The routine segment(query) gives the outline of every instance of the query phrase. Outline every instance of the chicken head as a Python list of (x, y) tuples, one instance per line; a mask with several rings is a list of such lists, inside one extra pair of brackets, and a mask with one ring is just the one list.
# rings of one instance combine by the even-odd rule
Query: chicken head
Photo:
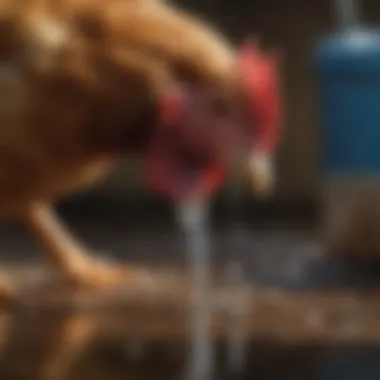
[(159, 124), (151, 140), (147, 163), (147, 173), (148, 181), (154, 189), (176, 200), (210, 194), (220, 185), (227, 170), (241, 171), (246, 174), (253, 185), (255, 191), (262, 194), (271, 189), (274, 177), (271, 162), (278, 138), (280, 122), (280, 100), (277, 68), (278, 64), (278, 53), (263, 53), (255, 43), (250, 42), (244, 44), (236, 53), (236, 70), (233, 80), (226, 83), (208, 83), (204, 85), (180, 85), (175, 89), (163, 94), (161, 99)]

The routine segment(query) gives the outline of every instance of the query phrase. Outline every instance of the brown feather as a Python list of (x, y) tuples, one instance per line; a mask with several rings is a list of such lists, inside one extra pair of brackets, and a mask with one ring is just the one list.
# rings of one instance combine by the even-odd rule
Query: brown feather
[(106, 172), (117, 154), (142, 146), (154, 119), (157, 96), (179, 79), (193, 83), (227, 81), (232, 79), (233, 51), (221, 37), (207, 26), (179, 10), (160, 1), (148, 0), (3, 0), (0, 5), (0, 216), (12, 216), (21, 213), (30, 203), (41, 200), (49, 200), (92, 182)]

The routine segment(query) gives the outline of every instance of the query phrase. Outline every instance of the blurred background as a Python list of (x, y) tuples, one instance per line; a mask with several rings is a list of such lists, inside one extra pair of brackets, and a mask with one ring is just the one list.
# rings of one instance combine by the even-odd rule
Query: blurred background
[[(284, 135), (276, 160), (278, 179), (275, 193), (267, 200), (257, 199), (248, 187), (241, 188), (228, 181), (211, 204), (211, 227), (201, 235), (185, 236), (174, 206), (153, 194), (145, 187), (138, 160), (125, 159), (104, 182), (59, 204), (60, 213), (75, 233), (104, 256), (135, 264), (149, 271), (160, 285), (156, 293), (128, 298), (122, 308), (108, 306), (100, 312), (83, 312), (81, 307), (68, 306), (46, 286), (33, 296), (25, 296), (24, 304), (15, 310), (0, 312), (0, 380), (95, 379), (164, 379), (211, 380), (234, 379), (371, 380), (380, 378), (379, 352), (380, 326), (378, 322), (380, 307), (378, 284), (380, 278), (377, 243), (373, 243), (365, 256), (360, 248), (364, 241), (356, 242), (355, 255), (347, 254), (347, 240), (336, 249), (326, 244), (324, 218), (326, 179), (321, 163), (323, 152), (320, 142), (321, 111), (318, 96), (314, 54), (317, 41), (338, 28), (338, 22), (333, 1), (261, 0), (232, 2), (219, 0), (182, 0), (180, 5), (216, 25), (237, 44), (250, 34), (258, 36), (264, 47), (279, 47), (283, 52), (282, 78), (285, 103)], [(30, 278), (38, 276), (41, 257), (40, 250), (21, 225), (10, 223), (0, 229), (2, 265), (27, 285)], [(376, 27), (380, 21), (380, 3), (376, 0), (363, 0), (359, 2), (361, 20)], [(212, 305), (212, 317), (196, 303), (188, 305), (192, 290), (201, 298), (200, 303)], [(211, 259), (211, 272), (195, 277), (194, 266), (208, 266)], [(209, 295), (207, 276), (214, 280), (213, 297)], [(199, 238), (198, 245), (185, 244)], [(196, 249), (202, 250), (203, 259), (197, 256)], [(213, 239), (205, 244), (204, 237)], [(210, 297), (202, 298), (202, 292)]]

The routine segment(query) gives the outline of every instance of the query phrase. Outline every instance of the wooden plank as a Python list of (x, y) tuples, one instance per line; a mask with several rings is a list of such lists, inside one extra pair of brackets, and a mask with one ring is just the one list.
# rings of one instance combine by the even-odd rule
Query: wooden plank
[[(188, 339), (187, 325), (189, 284), (185, 274), (178, 271), (151, 271), (145, 280), (138, 283), (126, 283), (119, 287), (100, 293), (73, 292), (52, 278), (48, 271), (40, 266), (28, 264), (8, 267), (9, 272), (15, 280), (19, 280), (21, 297), (18, 306), (11, 311), (16, 319), (29, 315), (56, 315), (56, 318), (68, 318), (79, 315), (84, 315), (111, 339), (116, 338), (122, 334), (132, 334), (144, 340)], [(266, 339), (296, 344), (304, 342), (347, 343), (377, 342), (380, 338), (380, 331), (378, 319), (380, 312), (380, 292), (294, 292), (277, 289), (263, 289), (251, 285), (246, 286), (247, 296), (247, 314), (241, 317), (247, 322), (247, 336), (251, 339)], [(230, 309), (237, 295), (236, 290), (227, 286), (220, 281), (214, 281), (211, 298), (214, 305), (213, 330), (216, 338), (226, 336), (231, 322)]]

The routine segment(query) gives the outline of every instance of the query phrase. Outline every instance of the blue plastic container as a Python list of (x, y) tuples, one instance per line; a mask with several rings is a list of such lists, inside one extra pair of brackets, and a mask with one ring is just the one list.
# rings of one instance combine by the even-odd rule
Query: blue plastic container
[(317, 79), (318, 99), (320, 107), (320, 120), (322, 168), (325, 175), (330, 176), (380, 176), (380, 30), (374, 30), (362, 28), (356, 28), (322, 39), (316, 46), (315, 59)]

